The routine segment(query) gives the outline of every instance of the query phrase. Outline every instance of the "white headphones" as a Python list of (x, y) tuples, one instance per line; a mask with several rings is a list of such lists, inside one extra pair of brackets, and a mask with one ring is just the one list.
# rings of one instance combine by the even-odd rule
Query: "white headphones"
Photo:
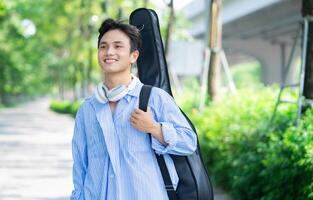
[(115, 87), (110, 90), (107, 87), (102, 81), (98, 84), (95, 90), (95, 96), (96, 98), (100, 103), (115, 102), (119, 100), (125, 96), (128, 92), (134, 89), (139, 79), (133, 75), (132, 74), (132, 79), (128, 87), (124, 85), (119, 85)]

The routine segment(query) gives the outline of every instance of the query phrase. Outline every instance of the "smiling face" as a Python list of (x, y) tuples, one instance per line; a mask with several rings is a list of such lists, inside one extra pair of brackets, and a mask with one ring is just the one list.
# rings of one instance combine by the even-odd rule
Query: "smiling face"
[(128, 36), (123, 32), (117, 29), (108, 31), (104, 34), (100, 41), (98, 52), (98, 61), (104, 73), (104, 74), (119, 73), (125, 73), (127, 70), (130, 74), (132, 64), (135, 63), (139, 55), (138, 49), (132, 52), (130, 50), (130, 40)]

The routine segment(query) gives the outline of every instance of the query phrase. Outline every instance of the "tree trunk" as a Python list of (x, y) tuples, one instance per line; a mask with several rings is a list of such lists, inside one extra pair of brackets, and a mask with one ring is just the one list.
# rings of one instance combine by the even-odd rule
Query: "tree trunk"
[(102, 4), (102, 9), (105, 15), (109, 14), (107, 13), (108, 7), (108, 3), (109, 5), (108, 0), (104, 0)]
[[(305, 70), (304, 89), (303, 94), (306, 99), (313, 99), (313, 39), (312, 41), (313, 35), (313, 22), (309, 22), (309, 26), (308, 41), (307, 48), (306, 61)], [(313, 15), (313, 0), (303, 0), (302, 3), (302, 14), (305, 18), (305, 16), (309, 16), (312, 17)]]
[(63, 66), (60, 66), (59, 64), (57, 73), (58, 75), (57, 74), (58, 78), (58, 84), (59, 88), (58, 86), (59, 92), (59, 98), (63, 101), (65, 98), (64, 91), (65, 93), (64, 88), (64, 80), (63, 76), (64, 78)]
[[(0, 105), (5, 103), (5, 91), (6, 77), (5, 73), (7, 66), (5, 62), (0, 62), (1, 67), (0, 68)], [(4, 54), (2, 53), (4, 52), (0, 51), (1, 54)], [(3, 60), (3, 57), (2, 58)]]
[[(90, 43), (88, 46), (88, 63), (86, 75), (85, 86), (85, 94), (83, 95), (89, 95), (89, 87), (91, 83), (91, 76), (93, 67), (92, 64), (93, 52), (92, 37), (95, 24), (91, 21), (91, 17), (89, 20), (90, 20), (88, 26), (88, 32), (89, 32), (87, 40), (91, 42)], [(91, 1), (89, 1), (88, 9), (87, 12), (87, 16), (92, 16), (91, 7)]]
[(118, 20), (122, 20), (123, 15), (123, 11), (122, 8), (118, 8), (116, 16), (117, 21)]
[(219, 99), (219, 92), (221, 64), (219, 53), (218, 51), (221, 49), (221, 43), (222, 29), (221, 25), (220, 12), (222, 4), (222, 0), (211, 0), (211, 4), (210, 31), (209, 42), (209, 46), (212, 51), (211, 52), (211, 56), (209, 65), (208, 78), (208, 93), (212, 100), (213, 101), (218, 101)]
[(148, 0), (144, 0), (143, 3), (143, 7), (145, 7), (145, 9), (148, 5)]
[(168, 5), (170, 9), (170, 14), (168, 23), (166, 31), (165, 46), (165, 54), (167, 58), (168, 52), (171, 36), (171, 34), (173, 30), (173, 26), (175, 21), (175, 15), (174, 11), (173, 0), (171, 0), (169, 4)]
[(86, 79), (87, 89), (86, 87), (87, 91), (87, 94), (88, 96), (91, 91), (90, 92), (89, 88), (91, 84), (91, 75), (93, 67), (92, 64), (92, 60), (93, 54), (92, 47), (90, 47), (89, 50), (88, 55), (89, 53), (88, 57), (89, 57), (88, 61), (88, 65)]

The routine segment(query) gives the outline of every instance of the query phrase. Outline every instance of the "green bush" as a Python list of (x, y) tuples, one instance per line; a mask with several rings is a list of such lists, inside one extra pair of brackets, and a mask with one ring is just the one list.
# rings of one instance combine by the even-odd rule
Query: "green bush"
[(298, 127), (290, 126), (281, 134), (273, 132), (269, 135), (269, 140), (264, 149), (264, 157), (262, 161), (264, 168), (260, 175), (262, 178), (264, 184), (268, 184), (263, 189), (264, 193), (268, 195), (262, 199), (313, 199), (313, 122), (313, 109), (311, 109), (304, 116)]
[(277, 90), (270, 88), (264, 88), (257, 91), (247, 90), (240, 90), (237, 96), (228, 96), (218, 103), (213, 103), (206, 108), (203, 113), (199, 113), (197, 109), (190, 109), (190, 105), (184, 104), (183, 109), (187, 111), (198, 131), (200, 143), (206, 166), (213, 176), (215, 182), (229, 191), (235, 199), (260, 199), (264, 200), (287, 199), (313, 199), (313, 163), (312, 159), (313, 151), (313, 110), (308, 111), (297, 128), (293, 126), (296, 110), (296, 106), (292, 105), (281, 104), (272, 126), (268, 126), (272, 115), (277, 96)]
[(63, 101), (53, 100), (50, 105), (50, 109), (58, 113), (69, 114), (71, 114), (74, 118), (76, 114), (78, 109), (82, 102), (81, 100), (77, 101), (69, 102), (71, 101)]
[(82, 101), (76, 101), (72, 103), (71, 108), (71, 112), (70, 110), (71, 115), (75, 117), (78, 110), (78, 109), (82, 103)]

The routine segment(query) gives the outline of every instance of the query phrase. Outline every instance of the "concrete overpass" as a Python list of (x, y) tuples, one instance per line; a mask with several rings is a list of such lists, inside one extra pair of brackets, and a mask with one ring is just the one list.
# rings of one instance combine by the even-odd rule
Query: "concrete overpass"
[[(257, 1), (245, 0), (225, 0), (222, 11), (223, 37), (222, 44), (227, 56), (228, 60), (231, 65), (253, 58), (259, 61), (262, 66), (262, 79), (265, 84), (278, 83), (282, 83), (282, 77), (286, 74), (285, 69), (288, 60), (292, 45), (300, 26), (302, 0), (261, 0)], [(206, 33), (206, 14), (208, 7), (204, 0), (194, 0), (182, 10), (183, 12), (192, 25), (189, 29), (191, 35), (202, 42)], [(296, 73), (296, 65), (294, 61), (291, 72), (287, 80), (289, 82), (295, 82)], [(298, 58), (300, 54), (300, 45), (298, 45), (295, 52)]]

